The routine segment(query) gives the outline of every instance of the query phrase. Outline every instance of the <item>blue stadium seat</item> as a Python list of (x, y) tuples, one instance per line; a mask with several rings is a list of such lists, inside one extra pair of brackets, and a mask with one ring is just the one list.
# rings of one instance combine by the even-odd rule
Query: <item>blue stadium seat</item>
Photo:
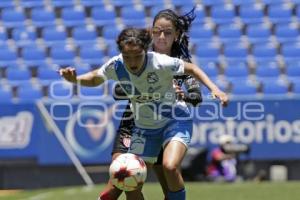
[(219, 61), (219, 57), (220, 53), (218, 48), (213, 46), (207, 46), (204, 48), (200, 46), (196, 48), (195, 54), (198, 60), (205, 60), (217, 62)]
[(13, 97), (13, 95), (10, 89), (8, 88), (1, 88), (0, 86), (0, 98), (1, 96), (0, 101), (0, 103), (10, 103), (12, 101)]
[(285, 61), (293, 61), (293, 60), (297, 61), (298, 60), (299, 62), (300, 48), (300, 44), (290, 44), (286, 43), (288, 44), (283, 44), (281, 49), (281, 53), (284, 58)]
[(224, 74), (228, 79), (244, 77), (245, 78), (249, 75), (248, 68), (246, 64), (242, 62), (240, 64), (233, 66), (227, 66), (225, 69)]
[(46, 45), (51, 46), (51, 45), (60, 43), (61, 44), (65, 44), (66, 42), (67, 37), (67, 33), (65, 29), (61, 27), (45, 27), (42, 31), (42, 37)]
[[(198, 65), (208, 76), (214, 78), (212, 77), (217, 77), (219, 74), (218, 66), (213, 62), (210, 62), (206, 64), (199, 64)], [(201, 63), (201, 61), (199, 62)]]
[(74, 95), (73, 89), (73, 85), (64, 81), (55, 81), (50, 84), (48, 88), (48, 97), (52, 99), (65, 100), (71, 99)]
[(31, 67), (37, 67), (44, 66), (46, 61), (46, 53), (44, 49), (39, 47), (35, 45), (30, 45), (22, 48), (22, 53), (23, 63), (28, 66)]
[(61, 18), (64, 26), (69, 27), (80, 26), (85, 25), (85, 21), (86, 17), (85, 13), (82, 7), (74, 8), (66, 7), (62, 9)]
[(263, 22), (264, 13), (263, 8), (264, 7), (260, 4), (249, 4), (245, 5), (242, 5), (239, 10), (239, 15), (241, 20), (244, 24), (261, 23)]
[(79, 55), (81, 59), (81, 63), (86, 63), (93, 66), (101, 66), (99, 65), (103, 64), (104, 55), (103, 51), (99, 48), (90, 46), (81, 46), (80, 50)]
[(111, 43), (111, 42), (115, 43), (115, 40), (118, 36), (121, 30), (115, 26), (106, 26), (103, 30), (102, 34), (103, 40), (104, 38), (105, 42)]
[(247, 48), (243, 45), (242, 44), (238, 45), (230, 45), (228, 44), (224, 46), (224, 55), (226, 60), (233, 60), (238, 61), (236, 60), (243, 61), (241, 62), (247, 61), (248, 52)]
[(54, 81), (58, 81), (61, 80), (61, 76), (59, 74), (56, 70), (59, 70), (57, 69), (51, 68), (47, 66), (46, 67), (38, 69), (37, 74), (38, 81), (42, 86), (46, 86), (50, 85), (50, 83)]
[(178, 0), (171, 0), (170, 2), (173, 7), (174, 5), (177, 9), (179, 6), (179, 8), (184, 6), (188, 6), (192, 8), (195, 4), (196, 3), (192, 0), (184, 0), (186, 1)]
[(116, 14), (114, 11), (115, 10), (109, 10), (103, 7), (93, 7), (91, 10), (91, 19), (92, 19), (94, 24), (98, 26), (110, 25), (114, 25), (115, 24)]
[(205, 6), (220, 6), (226, 4), (227, 1), (225, 0), (202, 0), (201, 3)]
[(31, 12), (31, 16), (32, 24), (36, 27), (42, 27), (51, 26), (55, 26), (56, 24), (55, 19), (56, 21), (55, 12), (53, 10), (49, 9), (37, 8), (33, 8)]
[(27, 28), (23, 28), (23, 27), (21, 28), (16, 28), (12, 30), (12, 38), (17, 46), (21, 47), (35, 43), (37, 38), (37, 33), (35, 29), (31, 27)]
[(12, 27), (16, 27), (25, 26), (25, 15), (22, 10), (10, 9), (3, 9), (2, 12), (2, 21), (5, 27), (12, 28)]
[(196, 42), (201, 42), (203, 40), (209, 40), (213, 38), (214, 34), (212, 28), (208, 26), (192, 26), (192, 27), (189, 34), (191, 39), (191, 42), (198, 43)]
[(116, 44), (114, 43), (110, 43), (108, 46), (108, 51), (107, 55), (110, 57), (116, 56), (116, 55), (120, 54), (120, 53)]
[(8, 35), (7, 34), (7, 30), (4, 28), (0, 28), (0, 44), (3, 44), (7, 43)]
[(216, 6), (212, 7), (211, 12), (211, 18), (214, 23), (219, 24), (230, 24), (234, 22), (235, 15), (235, 11), (233, 6), (229, 4), (230, 5), (220, 6)]
[(138, 25), (139, 25), (138, 27), (146, 27), (146, 15), (144, 10), (137, 10), (131, 7), (124, 7), (122, 10), (121, 14), (121, 18), (124, 25), (127, 26), (132, 26), (136, 27)]
[(44, 1), (42, 0), (21, 0), (20, 3), (20, 5), (24, 8), (29, 8), (40, 7), (44, 6)]
[(288, 87), (286, 83), (283, 80), (276, 78), (272, 79), (263, 79), (262, 82), (263, 94), (268, 95), (284, 95), (288, 93)]
[(300, 81), (300, 61), (298, 60), (299, 61), (291, 62), (287, 62), (286, 65), (286, 75), (290, 78), (296, 78), (298, 77)]
[(104, 5), (103, 1), (97, 0), (80, 0), (80, 4), (84, 6), (85, 7), (91, 7), (100, 6), (104, 6)]
[(51, 3), (53, 7), (57, 8), (68, 7), (73, 6), (75, 2), (74, 0), (51, 0), (50, 3)]
[(20, 86), (19, 88), (18, 86), (18, 98), (19, 102), (33, 102), (42, 98), (43, 96), (43, 94), (41, 88), (37, 86), (25, 87)]
[(269, 26), (265, 24), (249, 24), (246, 30), (246, 34), (248, 38), (248, 39), (251, 43), (264, 42), (269, 41), (271, 36), (271, 32)]
[(285, 0), (260, 0), (262, 4), (270, 6), (283, 4), (284, 3), (288, 1)]
[(0, 3), (0, 9), (9, 8), (13, 8), (15, 6), (15, 2), (11, 0), (1, 0)]
[(270, 5), (268, 8), (268, 13), (269, 19), (273, 24), (282, 23), (287, 23), (291, 21), (292, 19), (292, 9), (293, 9), (290, 4), (286, 4), (280, 5), (282, 4), (278, 4), (274, 5)]
[(277, 24), (275, 27), (275, 33), (274, 33), (278, 42), (283, 43), (288, 42), (292, 42), (298, 40), (300, 41), (298, 38), (299, 38), (299, 32), (297, 24), (293, 23), (289, 23), (291, 24)]
[(228, 41), (232, 42), (233, 40), (238, 41), (241, 39), (242, 33), (241, 28), (239, 26), (235, 25), (222, 25), (218, 27), (217, 32), (219, 37), (222, 42), (226, 42)]
[(50, 56), (52, 60), (52, 64), (56, 64), (62, 66), (69, 66), (74, 65), (75, 61), (75, 54), (74, 50), (66, 46), (65, 47), (61, 46), (53, 46), (50, 51)]
[(12, 66), (17, 64), (17, 52), (13, 50), (6, 47), (7, 48), (3, 47), (5, 48), (1, 48), (0, 53), (0, 66)]
[(296, 94), (300, 95), (300, 81), (294, 81), (293, 84), (293, 93)]
[(95, 44), (97, 39), (97, 34), (96, 29), (92, 26), (85, 27), (87, 26), (81, 27), (81, 26), (79, 27), (74, 27), (72, 31), (72, 37), (76, 45), (81, 45), (85, 43), (91, 43)]
[(231, 0), (232, 4), (236, 6), (242, 6), (240, 5), (244, 6), (242, 5), (248, 6), (256, 4), (257, 1), (255, 0)]
[(110, 0), (110, 3), (115, 7), (122, 7), (120, 8), (125, 7), (129, 6), (128, 7), (130, 6), (133, 7), (133, 1), (131, 0), (123, 1), (125, 0)]
[(24, 69), (16, 68), (10, 67), (12, 68), (7, 68), (6, 75), (7, 80), (8, 82), (11, 86), (15, 86), (24, 85), (30, 82), (31, 78), (31, 74), (29, 70), (28, 69)]
[(275, 62), (258, 62), (256, 68), (256, 75), (258, 79), (263, 79), (267, 77), (278, 77), (280, 74), (280, 69), (277, 63)]
[(239, 78), (237, 82), (236, 80), (231, 82), (232, 86), (231, 93), (233, 95), (256, 95), (257, 93), (257, 88), (256, 84), (246, 79), (240, 80)]
[(140, 1), (143, 6), (146, 7), (151, 7), (159, 5), (159, 6), (163, 7), (162, 5), (164, 4), (164, 0), (142, 0)]
[(103, 87), (105, 86), (100, 86), (96, 87), (77, 87), (77, 93), (79, 97), (79, 98), (84, 99), (94, 99), (99, 100), (102, 96), (103, 98), (104, 93), (104, 89)]
[(252, 54), (255, 60), (258, 61), (268, 61), (268, 60), (272, 61), (276, 60), (277, 52), (277, 50), (275, 46), (271, 43), (267, 43), (265, 44), (264, 43), (255, 45), (254, 46), (252, 50)]

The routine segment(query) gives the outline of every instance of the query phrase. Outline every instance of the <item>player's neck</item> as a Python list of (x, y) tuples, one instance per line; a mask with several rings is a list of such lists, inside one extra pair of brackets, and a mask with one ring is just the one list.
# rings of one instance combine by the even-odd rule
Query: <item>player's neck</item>
[(169, 56), (171, 55), (171, 50), (163, 49), (154, 49), (154, 51), (161, 54), (165, 54)]
[(137, 70), (135, 71), (130, 70), (130, 68), (127, 68), (127, 69), (130, 73), (135, 75), (138, 76), (143, 72), (146, 66), (148, 58), (146, 53), (143, 65)]

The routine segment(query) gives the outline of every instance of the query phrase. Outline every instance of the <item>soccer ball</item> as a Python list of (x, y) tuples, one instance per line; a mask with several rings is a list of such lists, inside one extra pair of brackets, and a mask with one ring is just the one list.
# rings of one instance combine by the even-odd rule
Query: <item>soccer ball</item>
[(147, 168), (145, 163), (142, 158), (136, 155), (129, 153), (119, 155), (116, 159), (115, 158), (111, 164), (109, 169), (110, 179), (113, 185), (121, 190), (126, 191), (131, 191), (135, 190), (141, 186), (142, 186), (145, 181), (147, 174)]

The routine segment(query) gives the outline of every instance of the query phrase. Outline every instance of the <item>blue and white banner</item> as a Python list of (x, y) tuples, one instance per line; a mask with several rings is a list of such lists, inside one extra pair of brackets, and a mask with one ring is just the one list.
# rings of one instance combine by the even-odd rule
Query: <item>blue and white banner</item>
[(218, 136), (225, 133), (234, 136), (235, 142), (249, 144), (251, 147), (250, 157), (253, 159), (300, 159), (300, 152), (299, 148), (300, 144), (300, 101), (295, 99), (293, 100), (283, 100), (239, 101), (232, 101), (228, 108), (223, 109), (220, 105), (207, 102), (202, 105), (196, 112), (192, 142), (192, 146), (206, 146), (211, 147), (218, 144)]
[[(300, 159), (300, 103), (299, 99), (288, 99), (286, 100), (278, 100), (232, 101), (228, 107), (224, 109), (220, 107), (218, 103), (206, 101), (198, 108), (193, 109), (194, 127), (191, 148), (206, 147), (210, 148), (216, 145), (220, 134), (230, 134), (234, 136), (237, 142), (248, 144), (251, 146), (251, 151), (249, 156), (253, 159), (269, 160), (274, 159), (278, 160), (283, 159)], [(122, 114), (127, 102), (102, 101), (100, 102), (81, 102), (77, 103), (61, 102), (44, 103), (51, 117), (66, 141), (79, 159), (84, 164), (100, 164), (109, 163), (111, 159), (111, 152), (115, 136)], [(0, 104), (0, 159), (10, 159), (27, 158), (34, 159), (42, 165), (71, 164), (71, 161), (53, 131), (53, 127), (49, 124), (49, 119), (45, 119), (35, 104)]]

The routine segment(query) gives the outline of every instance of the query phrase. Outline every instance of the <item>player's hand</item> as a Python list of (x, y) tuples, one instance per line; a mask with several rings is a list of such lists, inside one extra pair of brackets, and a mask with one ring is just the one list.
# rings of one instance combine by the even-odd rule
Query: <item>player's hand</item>
[(77, 82), (77, 76), (76, 69), (72, 67), (68, 67), (66, 68), (62, 68), (58, 70), (58, 71), (60, 75), (61, 76), (67, 80), (67, 81), (75, 83)]
[(184, 92), (180, 86), (176, 85), (175, 87), (175, 91), (178, 99), (180, 100), (184, 99)]
[(222, 106), (226, 107), (228, 105), (229, 101), (228, 95), (220, 90), (214, 90), (216, 91), (212, 91), (212, 98), (218, 98), (221, 102)]

